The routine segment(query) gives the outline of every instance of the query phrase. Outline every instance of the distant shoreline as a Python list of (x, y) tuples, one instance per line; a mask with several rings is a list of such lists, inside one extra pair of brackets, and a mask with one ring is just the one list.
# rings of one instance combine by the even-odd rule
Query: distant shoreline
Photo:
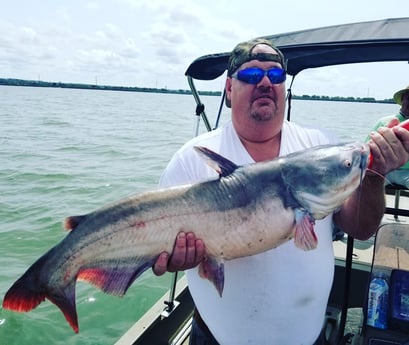
[[(11, 86), (42, 87), (61, 88), (82, 89), (95, 90), (118, 91), (136, 92), (159, 93), (190, 95), (192, 94), (191, 90), (159, 88), (136, 87), (120, 86), (115, 86), (91, 84), (73, 83), (51, 82), (10, 78), (0, 78), (0, 85)], [(375, 103), (396, 103), (391, 99), (377, 100), (371, 97), (358, 98), (352, 97), (341, 97), (337, 96), (335, 97), (312, 95), (314, 96), (306, 95), (292, 95), (292, 99), (328, 101), (356, 102)], [(199, 95), (216, 96), (221, 96), (221, 91), (198, 91)]]
[[(31, 80), (18, 79), (10, 78), (0, 78), (0, 85), (13, 86), (43, 87), (60, 88), (82, 89), (95, 90), (120, 91), (137, 92), (160, 93), (185, 94), (192, 94), (190, 90), (183, 90), (181, 89), (177, 90), (162, 88), (133, 87), (123, 86), (98, 85), (96, 84), (69, 83), (57, 82), (51, 82)], [(222, 92), (204, 91), (200, 91), (199, 94), (203, 95), (220, 96)]]

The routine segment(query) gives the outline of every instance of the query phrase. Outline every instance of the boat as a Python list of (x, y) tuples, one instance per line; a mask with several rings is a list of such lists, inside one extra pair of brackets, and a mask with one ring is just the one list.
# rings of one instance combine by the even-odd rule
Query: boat
[[(401, 186), (389, 185), (384, 189), (387, 201), (384, 218), (377, 234), (367, 241), (358, 241), (343, 234), (334, 242), (335, 258), (335, 273), (333, 285), (328, 303), (325, 327), (326, 338), (329, 345), (350, 344), (366, 344), (370, 345), (393, 344), (409, 344), (409, 324), (391, 329), (380, 329), (365, 325), (369, 283), (378, 269), (386, 270), (388, 274), (397, 269), (409, 270), (409, 260), (404, 264), (402, 257), (409, 257), (409, 191)], [(288, 61), (287, 74), (292, 77), (287, 97), (288, 105), (288, 121), (291, 117), (291, 86), (295, 79), (306, 69), (344, 64), (392, 61), (409, 61), (409, 18), (393, 18), (387, 19), (331, 26), (261, 37), (272, 41), (281, 49)], [(172, 285), (167, 293), (117, 341), (116, 345), (157, 344), (186, 344), (189, 336), (194, 305), (188, 290), (185, 278), (175, 273)], [(224, 103), (225, 94), (222, 93), (220, 105), (214, 126), (211, 125), (195, 85), (195, 80), (208, 81), (224, 76), (230, 52), (224, 52), (199, 57), (188, 66), (185, 74), (196, 102), (196, 114), (209, 132), (218, 126)], [(401, 295), (409, 312), (409, 286), (406, 295)], [(387, 259), (379, 252), (385, 247), (389, 249)]]

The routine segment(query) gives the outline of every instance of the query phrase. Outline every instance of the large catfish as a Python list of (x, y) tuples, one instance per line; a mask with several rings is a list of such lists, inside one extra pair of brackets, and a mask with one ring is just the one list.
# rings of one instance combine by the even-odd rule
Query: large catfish
[(238, 167), (234, 163), (203, 147), (195, 148), (220, 174), (219, 178), (200, 183), (181, 186), (148, 192), (131, 197), (84, 215), (66, 218), (65, 223), (66, 229), (72, 229), (64, 239), (35, 262), (7, 292), (3, 301), (4, 308), (22, 312), (31, 310), (47, 298), (59, 307), (74, 331), (79, 332), (75, 300), (75, 285), (77, 279), (88, 281), (107, 293), (115, 295), (124, 295), (129, 287), (140, 274), (152, 266), (159, 254), (164, 251), (171, 252), (178, 232), (190, 230), (205, 242), (206, 258), (199, 268), (202, 276), (213, 282), (221, 296), (224, 283), (224, 261), (256, 254), (273, 248), (293, 238), (297, 246), (305, 250), (316, 248), (317, 240), (314, 231), (314, 220), (321, 219), (337, 209), (360, 184), (368, 164), (369, 148), (365, 145), (347, 145), (319, 146), (270, 161)]

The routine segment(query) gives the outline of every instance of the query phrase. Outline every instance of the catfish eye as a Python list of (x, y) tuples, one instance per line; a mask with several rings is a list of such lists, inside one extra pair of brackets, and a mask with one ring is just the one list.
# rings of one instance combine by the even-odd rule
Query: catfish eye
[(344, 161), (344, 165), (346, 168), (350, 168), (352, 166), (352, 162), (350, 160), (346, 160)]

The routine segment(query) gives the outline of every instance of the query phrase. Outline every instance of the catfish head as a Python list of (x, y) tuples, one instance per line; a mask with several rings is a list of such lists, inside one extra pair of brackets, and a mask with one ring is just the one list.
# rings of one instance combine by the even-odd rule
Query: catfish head
[(303, 209), (312, 215), (316, 219), (321, 219), (339, 208), (343, 203), (356, 189), (360, 184), (365, 174), (369, 161), (369, 146), (365, 144), (342, 144), (338, 145), (325, 145), (313, 147), (304, 151), (302, 155), (295, 153), (282, 158), (282, 177), (287, 189), (299, 203)]

